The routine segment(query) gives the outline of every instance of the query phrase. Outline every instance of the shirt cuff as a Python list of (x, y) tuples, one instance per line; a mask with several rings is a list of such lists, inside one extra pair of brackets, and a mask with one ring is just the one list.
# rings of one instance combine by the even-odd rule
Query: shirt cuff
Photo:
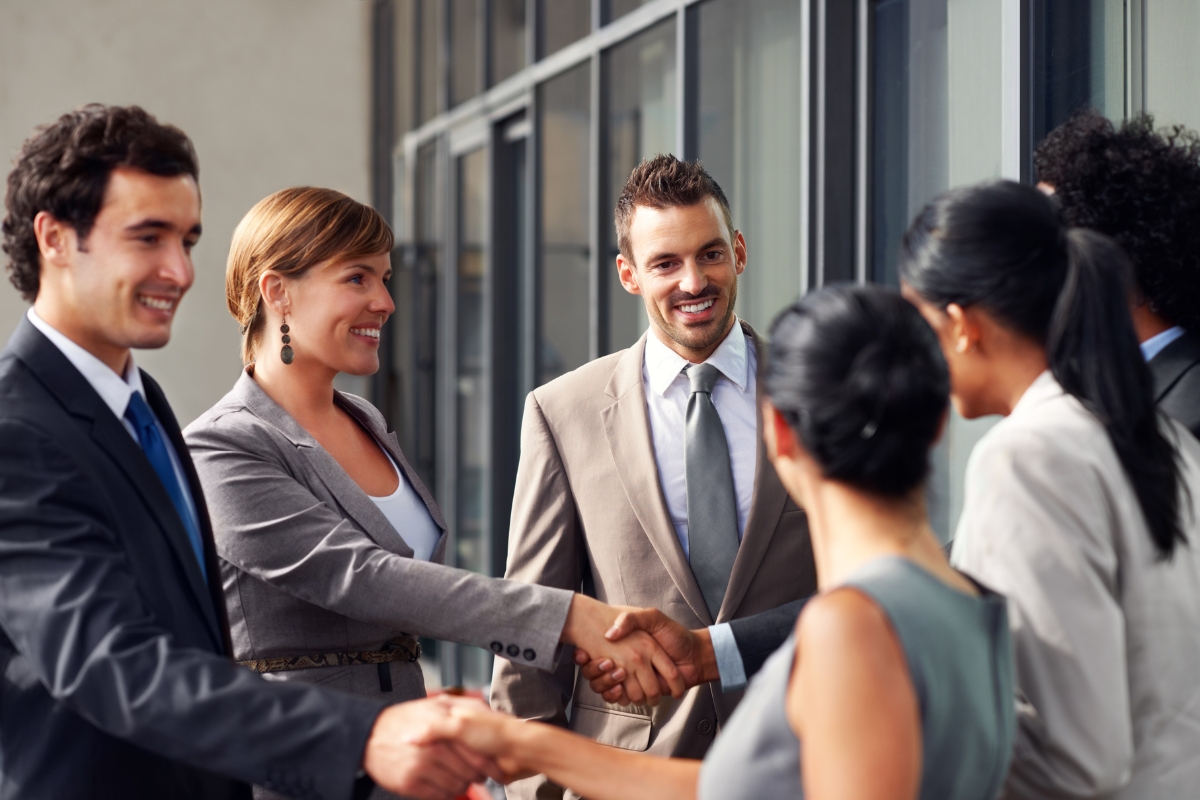
[(722, 692), (733, 692), (745, 688), (747, 681), (742, 657), (732, 630), (727, 622), (708, 627), (719, 673)]

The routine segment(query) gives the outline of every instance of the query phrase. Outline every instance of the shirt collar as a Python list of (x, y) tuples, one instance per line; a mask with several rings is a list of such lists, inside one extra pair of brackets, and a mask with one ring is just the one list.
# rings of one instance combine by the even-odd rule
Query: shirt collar
[[(743, 393), (749, 384), (747, 349), (746, 338), (739, 321), (735, 316), (731, 329), (719, 346), (705, 362), (714, 366)], [(647, 342), (644, 358), (651, 390), (661, 398), (689, 362), (660, 341), (654, 331), (647, 332)]]
[(1065, 393), (1050, 369), (1045, 369), (1026, 390), (1015, 405), (1010, 413), (1010, 417), (1039, 404), (1045, 400), (1060, 396)]
[(118, 419), (122, 419), (134, 391), (145, 397), (145, 391), (131, 351), (127, 364), (125, 377), (120, 376), (100, 360), (39, 317), (31, 306), (27, 313), (28, 320), (54, 344), (89, 383)]
[(1140, 344), (1141, 351), (1146, 362), (1150, 361), (1168, 346), (1184, 334), (1184, 329), (1179, 326), (1174, 326), (1150, 338)]

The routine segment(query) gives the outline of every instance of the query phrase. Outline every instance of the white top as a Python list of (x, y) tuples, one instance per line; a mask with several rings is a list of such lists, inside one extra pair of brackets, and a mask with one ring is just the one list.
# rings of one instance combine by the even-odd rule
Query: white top
[(952, 563), (1008, 599), (1017, 686), (1024, 698), (1018, 705), (1018, 728), (1005, 799), (1060, 797), (1151, 800), (1195, 797), (1200, 780), (1200, 526), (1193, 511), (1200, 508), (1200, 443), (1175, 421), (1159, 416), (1166, 433), (1178, 443), (1184, 484), (1193, 500), (1183, 503), (1183, 527), (1190, 544), (1177, 544), (1170, 562), (1159, 559), (1134, 489), (1102, 425), (1046, 371), (1029, 387), (1009, 416), (997, 423), (972, 451), (966, 473), (964, 506), (953, 548)]
[[(146, 399), (144, 388), (131, 351), (122, 377), (96, 357), (40, 318), (31, 306), (27, 313), (28, 320), (55, 345), (92, 387), (128, 432), (140, 449), (141, 445), (134, 426), (124, 415), (132, 395), (136, 392)], [(169, 456), (178, 483), (181, 488), (196, 530), (200, 530), (198, 517), (188, 482), (184, 473), (178, 456), (161, 422), (155, 415), (155, 420)]]
[(392, 494), (386, 497), (369, 496), (403, 540), (407, 544), (413, 549), (415, 559), (429, 561), (441, 537), (442, 532), (431, 516), (425, 503), (407, 480), (390, 454), (384, 451), (393, 467), (398, 479), (398, 487)]
[(1150, 338), (1140, 344), (1141, 351), (1146, 362), (1150, 361), (1164, 349), (1184, 334), (1184, 329), (1179, 326), (1174, 326)]
[[(686, 410), (689, 394), (689, 380), (682, 370), (690, 363), (662, 343), (651, 329), (647, 336), (643, 367), (643, 382), (647, 399), (650, 427), (661, 488), (678, 538), (685, 554), (689, 555), (685, 456), (685, 432)], [(705, 363), (713, 365), (721, 373), (714, 386), (711, 398), (723, 425), (729, 449), (737, 509), (739, 539), (743, 533), (752, 502), (757, 456), (756, 359), (755, 348), (735, 317), (731, 331)]]

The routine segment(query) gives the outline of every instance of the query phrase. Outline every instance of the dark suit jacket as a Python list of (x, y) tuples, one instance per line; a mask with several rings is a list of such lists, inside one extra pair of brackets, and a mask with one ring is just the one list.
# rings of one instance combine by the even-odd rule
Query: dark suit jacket
[(201, 523), (210, 580), (206, 583), (171, 500), (137, 443), (78, 371), (45, 336), (24, 318), (0, 358), (0, 798), (74, 799), (249, 798), (247, 783), (257, 783), (304, 798), (350, 798), (365, 743), (382, 703), (294, 684), (273, 684), (232, 663), (217, 560), (201, 488), (171, 409), (157, 384), (143, 373), (148, 403), (162, 423), (186, 473)]
[(1157, 354), (1149, 363), (1154, 382), (1155, 397), (1159, 407), (1190, 430), (1195, 436), (1200, 437), (1200, 359), (1200, 341), (1190, 333), (1186, 332)]

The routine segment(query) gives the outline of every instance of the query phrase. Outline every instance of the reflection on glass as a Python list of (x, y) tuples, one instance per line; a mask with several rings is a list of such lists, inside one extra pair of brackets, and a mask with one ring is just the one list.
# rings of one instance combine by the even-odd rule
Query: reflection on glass
[(481, 48), (481, 8), (478, 0), (450, 0), (451, 26), (451, 96), (450, 103), (452, 107), (478, 94), (482, 89), (480, 56)]
[(417, 12), (419, 31), (419, 76), (420, 86), (418, 103), (420, 124), (427, 122), (439, 113), (441, 99), (439, 95), (440, 58), (439, 53), (442, 27), (438, 0), (418, 0)]
[(538, 385), (586, 363), (589, 353), (589, 261), (591, 253), (589, 241), (589, 68), (586, 63), (543, 84), (539, 89), (539, 120), (541, 140), (541, 239), (539, 244), (540, 298), (538, 361)]
[(764, 332), (778, 311), (795, 300), (800, 292), (800, 151), (796, 141), (800, 122), (800, 5), (793, 0), (711, 0), (693, 8), (698, 17), (699, 63), (696, 124), (698, 157), (725, 192), (732, 207), (734, 223), (746, 237), (749, 255), (747, 268), (739, 280), (737, 314)]
[(617, 19), (651, 1), (652, 0), (604, 0), (605, 5), (603, 18), (606, 23)]
[(491, 10), (491, 55), (492, 61), (490, 79), (493, 85), (500, 82), (518, 72), (526, 66), (526, 0), (493, 0)]
[[(606, 181), (603, 208), (610, 214), (630, 173), (642, 160), (660, 153), (671, 153), (676, 150), (677, 132), (676, 47), (675, 21), (673, 17), (604, 52), (603, 61), (607, 137), (602, 153)], [(606, 246), (601, 264), (608, 286), (608, 353), (632, 346), (648, 326), (643, 299), (627, 293), (620, 284), (615, 263), (617, 248), (615, 228), (610, 224), (605, 226)]]
[(1032, 64), (1033, 68), (1032, 140), (1034, 145), (1078, 108), (1091, 107), (1112, 118), (1119, 119), (1124, 116), (1124, 16), (1124, 0), (1034, 0), (1031, 7), (1033, 18)]
[[(486, 150), (482, 148), (457, 159), (458, 187), (458, 218), (456, 303), (457, 377), (455, 522), (456, 546), (454, 565), (486, 574), (490, 571), (487, 547), (489, 499), (487, 481), (489, 428), (487, 370), (487, 317), (485, 310), (486, 257), (487, 161)], [(490, 673), (482, 668), (491, 655), (479, 650), (463, 648), (463, 685), (480, 686)]]
[(538, 50), (540, 57), (548, 56), (568, 45), (588, 35), (591, 30), (591, 0), (539, 0), (540, 18), (540, 42)]

